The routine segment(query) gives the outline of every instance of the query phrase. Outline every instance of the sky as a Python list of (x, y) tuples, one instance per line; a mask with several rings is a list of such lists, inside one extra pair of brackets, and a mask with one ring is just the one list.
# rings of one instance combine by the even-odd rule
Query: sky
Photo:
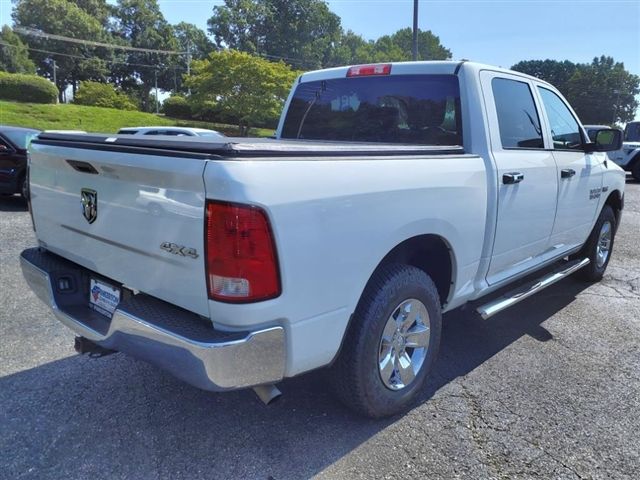
[[(424, 30), (431, 30), (452, 53), (454, 59), (466, 59), (508, 68), (522, 59), (543, 59), (570, 60), (574, 62), (589, 62), (596, 56), (604, 54), (624, 63), (629, 71), (640, 75), (640, 0), (612, 0), (606, 1), (575, 0), (420, 0), (419, 5), (419, 27)], [(343, 28), (350, 29), (368, 39), (374, 39), (412, 25), (413, 0), (328, 0), (330, 9), (341, 17)], [(169, 22), (187, 21), (205, 29), (214, 5), (222, 5), (224, 1), (202, 0), (159, 0), (162, 11)]]
[[(624, 63), (626, 68), (632, 73), (640, 76), (640, 0), (419, 0), (419, 27), (424, 30), (430, 30), (440, 38), (441, 43), (452, 51), (453, 59), (466, 59), (508, 68), (520, 60), (541, 59), (567, 60), (584, 63), (604, 54)], [(352, 30), (370, 40), (412, 25), (413, 0), (328, 0), (329, 8), (340, 16), (343, 28)], [(173, 24), (183, 21), (193, 23), (206, 31), (206, 21), (212, 14), (213, 6), (225, 4), (222, 0), (158, 0), (167, 21)], [(0, 24), (10, 23), (11, 0), (0, 0)]]
[[(467, 59), (504, 67), (509, 67), (522, 59), (543, 59), (570, 60), (574, 62), (589, 62), (596, 56), (604, 54), (623, 62), (630, 72), (640, 75), (640, 0), (419, 0), (419, 27), (440, 37), (441, 43), (452, 51), (453, 59)], [(352, 30), (370, 40), (412, 25), (413, 0), (328, 0), (329, 8), (341, 17), (343, 28)], [(222, 0), (159, 0), (162, 11), (172, 25), (182, 21), (193, 23), (206, 31), (206, 21), (212, 14), (213, 6), (225, 4)], [(11, 0), (0, 0), (0, 24), (10, 23)]]

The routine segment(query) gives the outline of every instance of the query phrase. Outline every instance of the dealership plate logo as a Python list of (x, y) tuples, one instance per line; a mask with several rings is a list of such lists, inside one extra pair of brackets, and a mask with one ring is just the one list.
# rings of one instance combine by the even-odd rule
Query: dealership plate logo
[(81, 197), (82, 211), (85, 218), (90, 224), (94, 222), (97, 218), (97, 192), (91, 189), (83, 188), (81, 191)]

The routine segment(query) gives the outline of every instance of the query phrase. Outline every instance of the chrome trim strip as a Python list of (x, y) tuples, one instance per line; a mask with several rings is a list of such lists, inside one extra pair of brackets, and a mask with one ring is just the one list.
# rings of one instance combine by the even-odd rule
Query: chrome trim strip
[(58, 320), (76, 333), (105, 347), (123, 352), (163, 368), (179, 378), (199, 388), (215, 391), (228, 390), (278, 382), (284, 377), (286, 354), (284, 327), (277, 326), (252, 332), (240, 339), (204, 342), (184, 337), (154, 324), (152, 319), (141, 318), (118, 308), (114, 313), (107, 333), (103, 335), (61, 310), (57, 305), (50, 277), (48, 273), (21, 256), (20, 260), (24, 277), (38, 298), (51, 308)]
[(579, 261), (574, 262), (564, 269), (560, 271), (552, 273), (533, 284), (522, 290), (517, 290), (510, 292), (504, 296), (478, 307), (476, 311), (481, 315), (483, 319), (487, 319), (496, 314), (535, 294), (549, 286), (559, 281), (590, 263), (590, 259), (586, 258)]

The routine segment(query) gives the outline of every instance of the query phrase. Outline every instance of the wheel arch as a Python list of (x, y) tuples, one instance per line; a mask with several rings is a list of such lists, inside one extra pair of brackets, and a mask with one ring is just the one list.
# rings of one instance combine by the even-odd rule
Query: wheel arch
[[(404, 240), (391, 249), (379, 262), (369, 276), (358, 298), (358, 305), (362, 299), (368, 286), (380, 268), (390, 263), (399, 263), (413, 266), (425, 272), (434, 282), (440, 298), (441, 305), (443, 309), (454, 290), (455, 278), (455, 258), (454, 251), (449, 242), (442, 236), (435, 234), (420, 234)], [(333, 365), (343, 349), (345, 340), (352, 326), (353, 312), (349, 318), (339, 346), (332, 360), (328, 365)]]
[(399, 263), (413, 266), (425, 272), (435, 283), (442, 307), (446, 304), (453, 290), (455, 271), (455, 258), (453, 250), (449, 243), (442, 236), (434, 234), (423, 234), (406, 239), (390, 250), (378, 264), (370, 278), (372, 278), (380, 267), (389, 263)]
[(609, 206), (613, 209), (616, 221), (616, 231), (620, 223), (621, 214), (624, 207), (624, 199), (622, 193), (616, 189), (611, 192), (608, 196), (603, 206)]

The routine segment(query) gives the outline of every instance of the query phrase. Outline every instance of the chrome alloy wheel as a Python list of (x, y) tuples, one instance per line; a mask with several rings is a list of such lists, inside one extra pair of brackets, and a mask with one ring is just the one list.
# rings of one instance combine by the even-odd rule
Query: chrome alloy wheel
[(392, 390), (400, 390), (410, 385), (418, 374), (425, 361), (430, 339), (430, 319), (426, 306), (418, 299), (407, 299), (395, 308), (385, 325), (380, 342), (378, 362), (380, 376), (385, 386)]
[(596, 264), (598, 268), (602, 268), (606, 262), (609, 256), (611, 248), (612, 234), (612, 226), (611, 222), (607, 221), (602, 224), (600, 231), (596, 248)]

